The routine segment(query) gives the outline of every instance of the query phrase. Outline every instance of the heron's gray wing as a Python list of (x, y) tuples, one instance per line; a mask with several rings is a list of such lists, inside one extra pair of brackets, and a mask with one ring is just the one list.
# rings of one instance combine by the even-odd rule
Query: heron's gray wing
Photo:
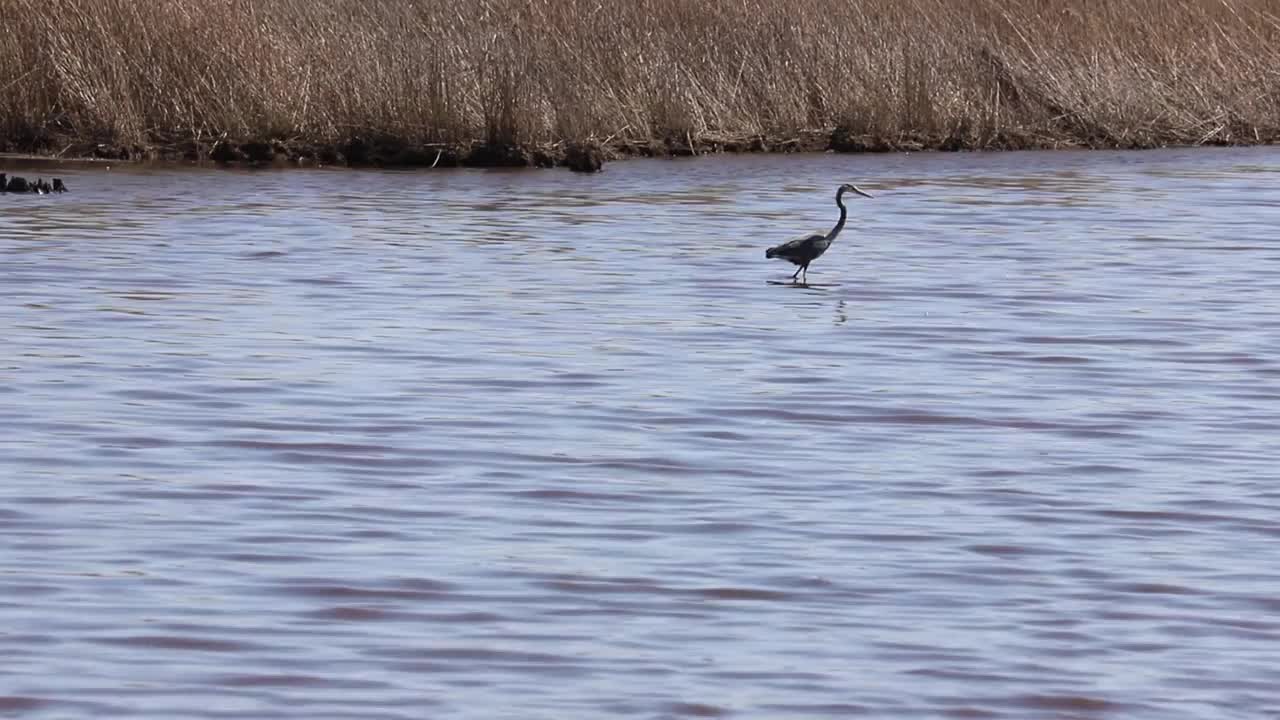
[(818, 233), (810, 233), (795, 238), (778, 245), (770, 249), (770, 252), (781, 254), (796, 250), (808, 242), (826, 237)]

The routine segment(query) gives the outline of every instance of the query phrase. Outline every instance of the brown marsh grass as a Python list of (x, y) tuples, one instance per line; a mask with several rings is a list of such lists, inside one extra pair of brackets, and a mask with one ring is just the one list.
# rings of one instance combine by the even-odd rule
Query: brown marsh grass
[(79, 154), (99, 145), (110, 152), (202, 155), (228, 148), (296, 153), (332, 147), (356, 161), (372, 147), (398, 147), (407, 161), (457, 160), (530, 161), (530, 150), (586, 140), (622, 150), (687, 152), (711, 147), (879, 149), (917, 147), (964, 148), (1069, 146), (1138, 147), (1179, 144), (1270, 142), (1280, 138), (1280, 0), (379, 0), (0, 0), (0, 150)]

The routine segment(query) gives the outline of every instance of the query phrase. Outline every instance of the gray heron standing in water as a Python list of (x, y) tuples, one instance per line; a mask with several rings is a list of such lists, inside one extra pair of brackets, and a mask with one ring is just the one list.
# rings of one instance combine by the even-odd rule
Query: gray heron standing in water
[(782, 258), (798, 266), (796, 273), (792, 277), (793, 281), (804, 272), (804, 281), (807, 281), (807, 268), (812, 261), (823, 255), (843, 228), (847, 217), (847, 210), (842, 199), (846, 192), (852, 192), (865, 197), (873, 197), (852, 184), (842, 184), (837, 190), (835, 201), (840, 210), (839, 219), (831, 231), (824, 235), (817, 233), (795, 239), (770, 248), (766, 252), (766, 259)]

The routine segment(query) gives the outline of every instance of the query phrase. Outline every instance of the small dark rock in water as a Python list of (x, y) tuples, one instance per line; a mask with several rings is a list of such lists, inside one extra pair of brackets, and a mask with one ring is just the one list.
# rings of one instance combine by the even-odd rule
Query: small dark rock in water
[(67, 192), (67, 189), (63, 182), (60, 178), (53, 178), (52, 187), (52, 191), (60, 193)]
[(591, 143), (572, 143), (566, 148), (565, 163), (571, 171), (589, 173), (601, 171), (604, 160), (604, 153), (598, 145)]

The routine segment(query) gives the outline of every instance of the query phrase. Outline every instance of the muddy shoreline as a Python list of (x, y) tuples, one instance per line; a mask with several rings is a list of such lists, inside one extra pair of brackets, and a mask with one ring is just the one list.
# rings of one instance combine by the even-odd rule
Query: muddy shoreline
[(338, 142), (317, 142), (294, 138), (203, 141), (175, 138), (143, 145), (67, 140), (33, 146), (0, 141), (0, 159), (21, 162), (148, 162), (208, 164), (234, 166), (443, 168), (562, 167), (581, 172), (598, 172), (607, 163), (637, 157), (682, 157), (723, 153), (784, 153), (803, 152), (871, 153), (929, 151), (1000, 151), (1062, 149), (1151, 149), (1171, 147), (1271, 145), (1280, 142), (1280, 138), (1217, 136), (1204, 142), (1144, 135), (1117, 138), (1103, 135), (1084, 139), (1023, 132), (1004, 132), (981, 136), (958, 133), (935, 135), (905, 133), (894, 137), (856, 133), (842, 127), (769, 136), (757, 134), (714, 134), (675, 136), (645, 140), (614, 138), (507, 145), (475, 141), (467, 143), (425, 143), (384, 136), (354, 136)]

